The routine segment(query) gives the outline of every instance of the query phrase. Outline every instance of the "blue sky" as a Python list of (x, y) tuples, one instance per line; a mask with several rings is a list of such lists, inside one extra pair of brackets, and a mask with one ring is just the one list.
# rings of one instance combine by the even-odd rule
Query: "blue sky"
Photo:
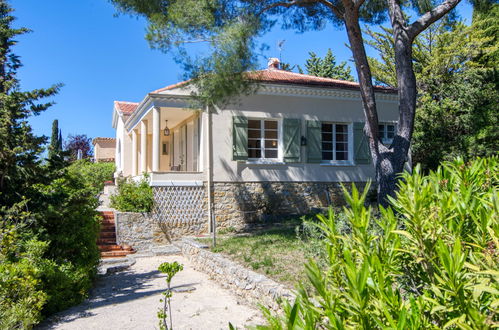
[[(18, 38), (19, 43), (14, 50), (20, 56), (24, 66), (19, 72), (22, 89), (30, 89), (47, 87), (55, 83), (63, 83), (64, 87), (53, 100), (57, 103), (44, 113), (30, 120), (36, 134), (50, 135), (52, 120), (57, 119), (65, 137), (69, 134), (86, 134), (90, 137), (105, 136), (115, 136), (111, 124), (113, 100), (140, 101), (148, 92), (179, 81), (183, 73), (179, 65), (174, 62), (171, 55), (150, 49), (144, 38), (146, 24), (144, 20), (122, 15), (117, 17), (115, 8), (105, 0), (10, 0), (18, 19), (14, 26), (30, 28), (33, 32)], [(338, 61), (348, 61), (352, 55), (345, 45), (347, 41), (345, 30), (327, 26), (323, 31), (300, 34), (275, 28), (262, 39), (271, 48), (265, 53), (266, 57), (278, 57), (279, 53), (275, 44), (280, 40), (286, 40), (282, 55), (283, 61), (302, 65), (312, 50), (323, 57), (328, 47), (333, 49)], [(469, 22), (471, 14), (470, 5), (463, 3), (458, 6), (459, 14)], [(262, 56), (261, 67), (265, 68), (266, 60)]]

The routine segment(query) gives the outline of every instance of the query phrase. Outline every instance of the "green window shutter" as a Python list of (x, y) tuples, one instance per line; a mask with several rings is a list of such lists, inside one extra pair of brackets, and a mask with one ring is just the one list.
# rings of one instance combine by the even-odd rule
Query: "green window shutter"
[(320, 163), (322, 159), (321, 128), (321, 121), (315, 121), (311, 120), (307, 122), (307, 161), (310, 163)]
[(364, 129), (365, 123), (363, 122), (356, 122), (353, 124), (354, 138), (354, 160), (356, 164), (371, 164), (371, 158), (368, 140), (368, 136), (364, 133)]
[(247, 135), (248, 121), (246, 117), (242, 116), (233, 116), (233, 160), (238, 161), (242, 161), (247, 160), (248, 156), (248, 140)]
[(283, 119), (283, 157), (285, 162), (300, 162), (301, 157), (301, 149), (300, 145), (301, 135), (301, 119)]

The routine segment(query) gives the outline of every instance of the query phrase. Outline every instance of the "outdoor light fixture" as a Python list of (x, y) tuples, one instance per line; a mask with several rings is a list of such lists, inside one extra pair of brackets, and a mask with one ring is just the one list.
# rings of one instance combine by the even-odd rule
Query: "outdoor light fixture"
[(170, 134), (170, 130), (167, 125), (167, 120), (164, 122), (166, 123), (164, 131), (164, 136), (169, 136)]

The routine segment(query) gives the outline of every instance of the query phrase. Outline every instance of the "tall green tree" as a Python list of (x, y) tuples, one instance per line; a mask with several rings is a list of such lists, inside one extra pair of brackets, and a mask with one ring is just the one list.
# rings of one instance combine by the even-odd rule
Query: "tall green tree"
[(49, 159), (53, 159), (54, 157), (62, 152), (62, 135), (61, 131), (58, 126), (58, 121), (59, 120), (55, 119), (52, 124), (52, 131), (48, 154)]
[[(499, 75), (497, 69), (499, 63), (497, 38), (499, 29), (499, 5), (492, 5), (485, 14), (475, 15), (471, 26), (465, 26), (460, 20), (453, 23), (443, 21), (419, 36), (415, 41), (413, 60), (418, 83), (418, 100), (412, 153), (414, 161), (421, 163), (424, 169), (436, 169), (441, 161), (450, 160), (459, 156), (465, 159), (496, 154), (499, 150), (499, 134), (497, 130), (499, 123), (499, 115), (496, 111), (499, 107)], [(381, 59), (370, 58), (371, 66), (375, 80), (387, 85), (397, 86), (393, 57), (393, 39), (386, 29), (381, 32), (366, 31), (372, 38), (367, 42), (378, 51)]]
[[(257, 63), (258, 37), (269, 30), (275, 23), (282, 21), (284, 28), (292, 28), (301, 32), (321, 29), (328, 23), (345, 27), (357, 71), (366, 122), (365, 130), (369, 138), (369, 144), (378, 182), (378, 198), (382, 204), (387, 205), (387, 196), (395, 194), (398, 175), (402, 172), (406, 161), (413, 132), (416, 103), (416, 78), (413, 71), (412, 44), (417, 36), (455, 7), (461, 0), (444, 0), (434, 5), (428, 1), (368, 0), (234, 0), (110, 0), (120, 11), (145, 17), (149, 22), (147, 38), (153, 47), (166, 51), (177, 48), (180, 61), (194, 79), (193, 83), (198, 87), (198, 98), (206, 106), (212, 106), (247, 90), (253, 85), (245, 79), (244, 71), (254, 69)], [(399, 117), (396, 135), (391, 146), (385, 146), (380, 140), (378, 128), (378, 112), (370, 68), (364, 44), (360, 22), (379, 24), (386, 19), (387, 13), (393, 30), (396, 71), (399, 90)], [(208, 46), (207, 56), (196, 59), (189, 58), (185, 45), (204, 41)], [(411, 24), (407, 23), (405, 9), (414, 10), (418, 16)]]
[(350, 81), (354, 81), (354, 78), (351, 74), (351, 69), (348, 67), (346, 62), (344, 61), (338, 64), (336, 62), (336, 58), (331, 49), (328, 50), (324, 58), (320, 58), (313, 52), (309, 52), (309, 57), (306, 61), (305, 66), (307, 74), (315, 76), (337, 79)]
[(22, 66), (19, 57), (11, 51), (16, 42), (16, 37), (30, 31), (25, 28), (11, 28), (14, 18), (11, 14), (12, 10), (6, 0), (0, 0), (0, 205), (8, 206), (21, 201), (32, 188), (33, 184), (38, 181), (41, 176), (40, 158), (46, 138), (34, 134), (28, 122), (30, 116), (37, 115), (44, 111), (51, 106), (52, 102), (40, 103), (42, 99), (55, 95), (59, 91), (60, 85), (55, 85), (47, 89), (38, 89), (30, 91), (21, 91), (17, 77), (17, 70)]

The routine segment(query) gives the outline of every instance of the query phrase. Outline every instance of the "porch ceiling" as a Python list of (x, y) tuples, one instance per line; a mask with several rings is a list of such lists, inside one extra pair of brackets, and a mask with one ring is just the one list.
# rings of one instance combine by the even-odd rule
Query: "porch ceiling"
[[(166, 120), (168, 120), (168, 128), (174, 128), (183, 121), (194, 115), (195, 111), (191, 109), (180, 108), (166, 107), (160, 107), (160, 119), (161, 131), (166, 127)], [(148, 113), (144, 116), (143, 120), (147, 120), (147, 127), (149, 132), (152, 132), (152, 111), (148, 111)]]

